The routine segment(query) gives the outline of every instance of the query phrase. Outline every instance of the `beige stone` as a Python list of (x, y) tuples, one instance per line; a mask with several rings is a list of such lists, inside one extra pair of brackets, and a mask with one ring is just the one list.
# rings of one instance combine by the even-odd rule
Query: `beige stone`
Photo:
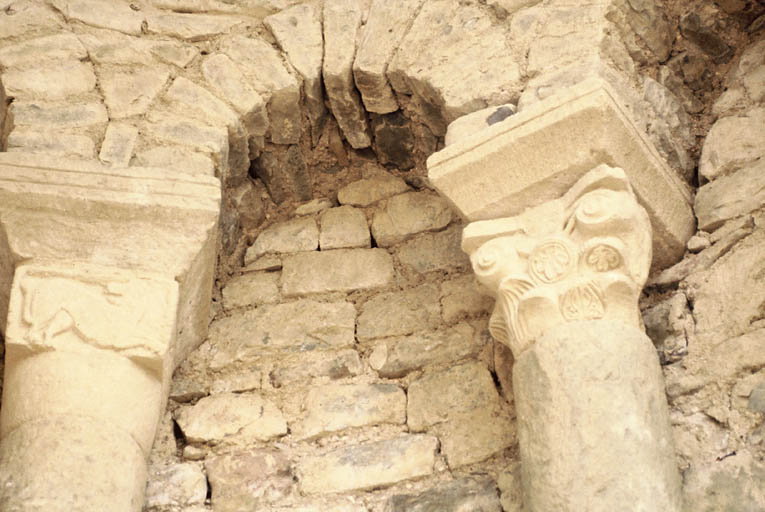
[(338, 200), (342, 205), (365, 206), (369, 206), (381, 200), (410, 190), (403, 180), (394, 176), (364, 178), (351, 183), (342, 188), (338, 192)]
[(103, 70), (99, 72), (99, 85), (104, 96), (104, 100), (110, 115), (110, 119), (118, 119), (146, 113), (153, 101), (164, 87), (169, 77), (169, 72), (164, 69), (155, 67), (129, 71)]
[(319, 242), (319, 230), (315, 220), (311, 218), (301, 218), (277, 223), (264, 230), (258, 237), (252, 247), (255, 258), (271, 253), (286, 253), (317, 250)]
[(426, 284), (409, 290), (398, 292), (389, 292), (375, 296), (362, 305), (358, 320), (357, 337), (361, 340), (393, 336), (407, 335), (419, 330), (434, 328), (440, 323), (440, 306), (438, 302), (438, 289), (434, 285)]
[(215, 443), (223, 441), (234, 436), (246, 440), (258, 440), (263, 441), (287, 434), (287, 425), (280, 410), (270, 401), (256, 394), (221, 393), (200, 399), (194, 406), (182, 408), (176, 415), (176, 419), (186, 438), (193, 443), (211, 442)]
[(109, 29), (140, 36), (144, 18), (143, 14), (130, 8), (128, 4), (120, 2), (114, 2), (106, 0), (53, 0), (52, 4), (67, 18), (76, 20), (95, 27)]
[(345, 248), (369, 248), (372, 244), (366, 216), (363, 211), (348, 205), (328, 209), (320, 216), (320, 223), (321, 229), (319, 243), (321, 250)]
[(502, 452), (517, 443), (517, 438), (515, 425), (507, 408), (502, 406), (493, 405), (485, 408), (481, 408), (465, 413), (454, 413), (448, 420), (433, 426), (432, 431), (440, 438), (442, 451), (450, 468), (455, 468), (483, 461)]
[(3, 72), (2, 79), (6, 95), (22, 99), (33, 99), (56, 100), (92, 91), (96, 84), (96, 79), (91, 65), (75, 60), (66, 60), (57, 63), (34, 67), (11, 68)]
[(339, 291), (369, 290), (385, 287), (392, 282), (394, 274), (392, 258), (384, 249), (338, 249), (331, 251), (299, 253), (284, 257), (281, 283), (283, 294), (287, 297)]
[(111, 165), (115, 167), (127, 167), (133, 154), (134, 148), (138, 135), (138, 130), (134, 125), (123, 123), (109, 123), (101, 147), (99, 154), (99, 159), (103, 162)]
[(178, 113), (189, 117), (198, 117), (209, 124), (218, 124), (229, 128), (229, 137), (231, 138), (232, 131), (239, 123), (239, 116), (226, 104), (203, 87), (198, 85), (183, 77), (177, 77), (172, 83), (163, 97), (169, 102), (176, 105)]
[(230, 280), (222, 290), (223, 302), (224, 309), (232, 309), (277, 302), (280, 297), (278, 285), (278, 281), (279, 277), (278, 273), (268, 272), (258, 272), (256, 273), (247, 273), (236, 277)]
[(407, 435), (392, 439), (342, 447), (317, 456), (308, 456), (299, 461), (297, 467), (301, 491), (307, 494), (334, 493), (388, 486), (398, 482), (431, 474), (435, 460), (435, 452), (438, 442), (435, 437), (423, 435)]
[(473, 275), (466, 275), (454, 279), (442, 282), (441, 287), (441, 296), (442, 316), (445, 323), (450, 324), (462, 318), (485, 314), (493, 309), (494, 301), (485, 289), (481, 289)]
[(489, 478), (461, 478), (439, 484), (417, 495), (409, 494), (392, 496), (387, 500), (385, 512), (424, 512), (435, 510), (442, 512), (458, 512), (465, 510), (480, 512), (503, 512), (497, 493), (496, 484)]
[(313, 141), (317, 143), (326, 113), (322, 84), (323, 41), (322, 20), (322, 5), (318, 2), (306, 2), (290, 7), (263, 19), (264, 23), (269, 29), (292, 65), (303, 79), (304, 94), (308, 113), (312, 127)]
[(396, 111), (399, 106), (386, 76), (389, 64), (422, 4), (424, 0), (372, 0), (366, 24), (362, 30), (353, 66), (353, 72), (356, 86), (360, 92), (367, 111), (382, 114)]
[(65, 128), (71, 128), (88, 127), (107, 123), (108, 119), (107, 113), (103, 104), (94, 102), (85, 103), (30, 101), (19, 100), (12, 103), (8, 109), (8, 118), (14, 127), (27, 126)]
[(169, 13), (167, 14), (150, 14), (146, 17), (148, 33), (151, 33), (170, 36), (193, 42), (208, 40), (226, 33), (236, 26), (245, 22), (241, 18), (182, 13)]
[(149, 475), (149, 482), (147, 486), (145, 507), (156, 507), (203, 505), (207, 494), (207, 483), (206, 478), (202, 470), (198, 465), (190, 463), (178, 463), (152, 470)]
[(47, 6), (27, 0), (10, 3), (4, 2), (5, 8), (12, 5), (12, 9), (4, 8), (0, 18), (0, 39), (4, 39), (27, 35), (34, 32), (48, 33), (61, 28), (63, 24), (55, 14)]
[(419, 233), (426, 231), (437, 231), (447, 226), (452, 219), (452, 212), (447, 202), (441, 197), (424, 192), (411, 192), (398, 195), (388, 200), (384, 210), (377, 212), (372, 220), (371, 228), (372, 234), (378, 246), (387, 247), (401, 242)]
[(754, 163), (730, 175), (721, 177), (710, 183), (704, 185), (699, 189), (695, 198), (694, 208), (697, 216), (699, 229), (710, 231), (714, 230), (727, 220), (750, 213), (761, 208), (765, 205), (765, 158), (761, 158)]
[[(432, 184), (455, 205), (462, 215), (472, 220), (502, 217), (519, 213), (530, 206), (557, 197), (586, 172), (604, 161), (624, 168), (640, 201), (652, 220), (654, 267), (666, 267), (681, 257), (694, 228), (687, 190), (634, 125), (618, 102), (617, 96), (601, 81), (582, 83), (564, 93), (552, 96), (520, 112), (509, 119), (435, 153), (428, 159), (429, 175)], [(555, 151), (544, 149), (549, 145), (554, 145)]]
[(47, 60), (84, 60), (88, 53), (75, 35), (66, 33), (37, 38), (13, 45), (6, 46), (0, 50), (0, 66), (6, 68), (25, 65), (35, 65)]
[(708, 180), (713, 180), (732, 172), (763, 157), (765, 153), (762, 142), (765, 137), (765, 108), (755, 108), (740, 116), (725, 117), (717, 121), (712, 127), (706, 137), (699, 162), (699, 174)]
[(355, 349), (344, 349), (335, 351), (317, 350), (276, 357), (270, 375), (271, 384), (275, 387), (279, 387), (307, 382), (317, 378), (327, 378), (333, 380), (359, 375), (365, 370)]
[(470, 268), (470, 260), (461, 248), (462, 225), (453, 225), (442, 231), (435, 233), (424, 233), (400, 245), (397, 250), (398, 261), (419, 273), (427, 273), (440, 270), (464, 270)]
[(348, 142), (355, 150), (370, 146), (371, 142), (365, 111), (361, 103), (361, 99), (353, 81), (353, 64), (356, 54), (356, 41), (359, 36), (364, 4), (355, 0), (325, 0), (323, 11), (324, 43), (324, 56), (322, 74), (331, 110)]
[(43, 153), (51, 155), (72, 156), (89, 159), (94, 157), (95, 149), (94, 141), (88, 135), (81, 135), (51, 130), (41, 130), (29, 126), (22, 128), (16, 129), (8, 135), (6, 142), (8, 152), (21, 151), (35, 153)]
[(506, 104), (502, 105), (489, 107), (464, 115), (449, 123), (445, 136), (444, 144), (447, 146), (461, 139), (466, 138), (483, 129), (502, 121), (516, 113), (517, 109), (515, 105), (511, 104)]
[(172, 169), (185, 174), (208, 176), (214, 176), (215, 172), (213, 161), (208, 155), (196, 152), (189, 148), (171, 145), (165, 145), (136, 152), (136, 162), (140, 165), (151, 167), (158, 167)]

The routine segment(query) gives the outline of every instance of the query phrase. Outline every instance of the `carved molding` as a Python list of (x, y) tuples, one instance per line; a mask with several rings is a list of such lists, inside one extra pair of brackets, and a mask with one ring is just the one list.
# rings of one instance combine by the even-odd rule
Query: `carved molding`
[(516, 217), (476, 222), (467, 226), (463, 238), (463, 246), (469, 253), (477, 279), (494, 294), (497, 300), (490, 322), (490, 331), (495, 338), (509, 346), (516, 357), (548, 328), (564, 322), (605, 318), (640, 327), (641, 323), (637, 301), (648, 274), (651, 261), (651, 226), (647, 213), (639, 204), (623, 170), (602, 165), (587, 173), (561, 198), (528, 210)]

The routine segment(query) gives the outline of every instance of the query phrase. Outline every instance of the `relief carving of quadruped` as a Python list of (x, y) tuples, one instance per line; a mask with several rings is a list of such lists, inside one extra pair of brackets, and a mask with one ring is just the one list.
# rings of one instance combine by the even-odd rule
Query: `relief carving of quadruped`
[(516, 217), (475, 222), (467, 226), (463, 238), (463, 247), (469, 254), (478, 280), (494, 294), (497, 300), (490, 322), (490, 331), (495, 338), (509, 346), (516, 356), (531, 345), (547, 328), (565, 322), (580, 320), (607, 319), (641, 327), (637, 301), (649, 271), (651, 260), (651, 225), (647, 214), (638, 201), (622, 169), (601, 165), (587, 173), (560, 198), (528, 210)]

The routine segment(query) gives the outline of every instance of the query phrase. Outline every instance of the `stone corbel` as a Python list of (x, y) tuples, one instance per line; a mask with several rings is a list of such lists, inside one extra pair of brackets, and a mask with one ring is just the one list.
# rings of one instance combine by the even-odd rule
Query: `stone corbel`
[(0, 307), (4, 322), (6, 358), (0, 426), (0, 509), (11, 511), (140, 511), (146, 479), (146, 462), (166, 400), (173, 368), (205, 337), (216, 252), (220, 188), (217, 179), (180, 176), (158, 169), (123, 169), (117, 171), (79, 162), (59, 162), (37, 156), (2, 154), (0, 160)]

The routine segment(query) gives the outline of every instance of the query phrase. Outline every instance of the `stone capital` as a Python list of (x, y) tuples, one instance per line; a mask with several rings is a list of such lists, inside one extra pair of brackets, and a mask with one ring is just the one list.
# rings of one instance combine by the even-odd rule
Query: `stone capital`
[(463, 232), (463, 247), (469, 254), (477, 279), (496, 296), (496, 306), (489, 325), (493, 337), (509, 346), (516, 357), (549, 328), (558, 324), (580, 320), (608, 319), (639, 327), (641, 323), (637, 300), (648, 273), (651, 261), (651, 225), (647, 214), (639, 204), (625, 174), (621, 169), (600, 165), (583, 176), (562, 197), (527, 210), (519, 216), (470, 223)]

